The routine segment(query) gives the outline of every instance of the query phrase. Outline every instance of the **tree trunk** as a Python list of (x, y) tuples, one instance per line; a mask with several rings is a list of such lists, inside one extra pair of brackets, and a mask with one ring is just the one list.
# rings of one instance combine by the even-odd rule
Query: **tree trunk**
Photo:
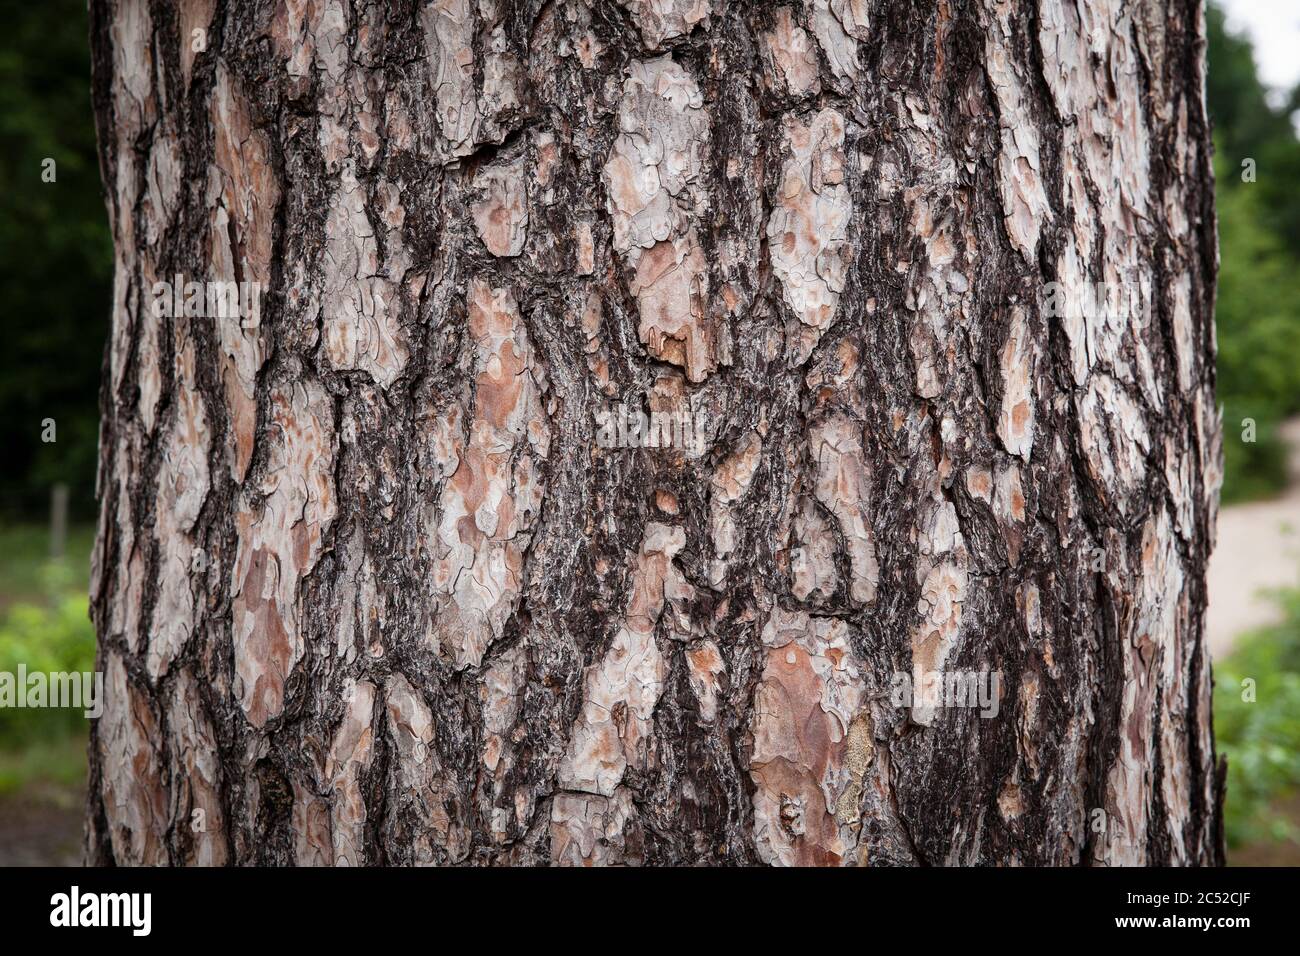
[[(95, 102), (117, 261), (102, 399), (101, 518), (92, 589), (108, 703), (93, 732), (87, 850), (92, 864), (757, 863), (810, 864), (1211, 864), (1223, 862), (1203, 608), (1221, 469), (1212, 323), (1216, 255), (1200, 3), (971, 0), (434, 0), (92, 0)], [(240, 315), (217, 314), (222, 283), (243, 283)]]

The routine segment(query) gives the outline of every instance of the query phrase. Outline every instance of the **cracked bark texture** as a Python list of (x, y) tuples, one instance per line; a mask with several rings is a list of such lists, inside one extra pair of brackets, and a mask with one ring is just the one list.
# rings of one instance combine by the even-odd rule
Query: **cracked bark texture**
[[(1213, 395), (1214, 218), (1204, 93), (1204, 27), (1198, 2), (938, 0), (387, 0), (91, 0), (94, 94), (117, 271), (102, 391), (101, 519), (91, 588), (108, 704), (92, 735), (86, 854), (92, 864), (1214, 864), (1223, 861), (1203, 611), (1220, 471), (1220, 426)], [(153, 315), (151, 289), (178, 274), (187, 280), (257, 282), (263, 290), (246, 320)], [(1000, 712), (892, 704), (894, 674), (999, 671)], [(620, 404), (704, 422), (699, 448), (654, 441), (597, 442), (598, 418)]]

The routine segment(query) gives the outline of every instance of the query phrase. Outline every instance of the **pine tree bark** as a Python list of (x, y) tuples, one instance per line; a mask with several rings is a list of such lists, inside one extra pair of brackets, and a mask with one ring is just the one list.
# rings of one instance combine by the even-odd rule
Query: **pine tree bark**
[[(93, 864), (1221, 864), (1222, 852), (1203, 609), (1220, 474), (1220, 425), (1213, 394), (1215, 239), (1200, 3), (816, 0), (411, 0), (91, 0), (94, 95), (117, 264), (102, 394), (101, 502), (91, 597), (108, 697), (92, 736), (86, 855)], [(901, 679), (957, 671), (1000, 676), (997, 713), (895, 697)], [(243, 320), (158, 312), (160, 281), (260, 288)], [(653, 412), (685, 426), (649, 436), (634, 414)]]

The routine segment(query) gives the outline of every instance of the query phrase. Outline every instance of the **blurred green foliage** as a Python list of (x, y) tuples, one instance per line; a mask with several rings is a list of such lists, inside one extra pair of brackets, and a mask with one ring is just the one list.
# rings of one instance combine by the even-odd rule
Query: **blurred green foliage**
[[(88, 613), (87, 587), (93, 527), (77, 526), (69, 532), (66, 557), (50, 561), (48, 531), (38, 525), (0, 527), (0, 670), (16, 674), (20, 663), (30, 672), (83, 672), (95, 670), (95, 637)], [(89, 725), (82, 709), (32, 709), (0, 708), (0, 795), (42, 780), (73, 787), (85, 779), (84, 747)]]
[[(91, 104), (87, 9), (84, 0), (44, 0), (40, 3), (7, 4), (0, 39), (0, 298), (7, 313), (5, 347), (0, 350), (0, 436), (7, 466), (0, 473), (0, 515), (37, 514), (48, 506), (49, 486), (57, 481), (69, 484), (74, 510), (82, 516), (92, 512), (98, 423), (98, 383), (111, 301), (112, 249), (101, 188)], [(57, 442), (41, 441), (42, 421), (48, 417), (57, 423)], [(56, 182), (42, 182), (43, 161), (55, 159)]]
[(42, 799), (57, 803), (69, 803), (77, 801), (77, 793), (85, 783), (87, 772), (87, 737), (85, 732), (47, 739), (42, 738), (28, 746), (14, 750), (0, 749), (0, 796), (17, 792), (40, 792)]
[(1232, 168), (1234, 182), (1240, 182), (1242, 160), (1255, 158), (1259, 175), (1254, 185), (1261, 200), (1258, 210), (1270, 231), (1280, 236), (1293, 253), (1300, 248), (1300, 197), (1295, 188), (1300, 179), (1300, 158), (1292, 116), (1300, 106), (1300, 88), (1294, 89), (1276, 109), (1269, 101), (1268, 92), (1259, 79), (1250, 40), (1227, 30), (1223, 12), (1212, 2), (1207, 11), (1207, 106), (1214, 124), (1221, 155)]
[[(1264, 497), (1280, 491), (1288, 481), (1287, 452), (1276, 427), (1286, 417), (1300, 413), (1300, 188), (1300, 147), (1292, 120), (1300, 103), (1300, 86), (1276, 109), (1258, 78), (1250, 42), (1226, 30), (1223, 15), (1213, 4), (1209, 9), (1207, 105), (1215, 126), (1216, 200), (1219, 224), (1220, 268), (1216, 309), (1218, 396), (1224, 413), (1225, 503)], [(1300, 828), (1295, 821), (1295, 801), (1300, 795), (1300, 589), (1274, 594), (1284, 613), (1282, 623), (1240, 637), (1231, 656), (1215, 661), (1214, 719), (1217, 750), (1229, 758), (1224, 830), (1230, 847), (1300, 844)], [(1243, 420), (1255, 421), (1255, 442), (1243, 441)], [(1243, 181), (1243, 161), (1254, 160), (1254, 182)], [(1242, 683), (1254, 681), (1250, 694)]]
[[(1225, 503), (1262, 497), (1278, 492), (1287, 480), (1286, 451), (1276, 431), (1280, 419), (1300, 412), (1300, 190), (1300, 145), (1290, 118), (1295, 96), (1281, 108), (1272, 107), (1258, 78), (1250, 42), (1227, 31), (1222, 12), (1212, 5), (1206, 15), (1209, 34), (1207, 103), (1215, 129), (1216, 198), (1219, 218), (1220, 269), (1216, 311), (1218, 350), (1218, 398), (1224, 409)], [(1249, 418), (1257, 424), (1254, 443), (1242, 440), (1242, 421)], [(1255, 161), (1255, 182), (1243, 182), (1243, 161)]]
[[(1270, 497), (1283, 488), (1288, 480), (1288, 451), (1279, 431), (1279, 415), (1273, 406), (1253, 400), (1232, 399), (1224, 405), (1225, 433), (1224, 444), (1224, 476), (1223, 501), (1228, 504)], [(1247, 417), (1257, 422), (1256, 440), (1252, 442), (1243, 441), (1241, 423)]]
[[(1231, 655), (1215, 664), (1214, 716), (1217, 747), (1228, 759), (1228, 780), (1225, 813), (1226, 837), (1231, 847), (1253, 842), (1290, 840), (1300, 845), (1300, 826), (1279, 811), (1280, 804), (1300, 793), (1300, 589), (1274, 594), (1285, 614), (1283, 622), (1241, 637)], [(1255, 682), (1251, 688), (1242, 684), (1247, 680)]]
[(86, 596), (88, 588), (90, 555), (94, 537), (94, 527), (90, 525), (76, 525), (69, 529), (65, 550), (67, 555), (62, 561), (50, 561), (49, 528), (43, 525), (27, 524), (7, 525), (0, 522), (0, 614), (10, 605), (17, 602), (38, 603), (46, 601), (51, 594), (74, 593)]
[[(27, 673), (83, 673), (95, 670), (95, 635), (87, 613), (87, 602), (84, 596), (63, 594), (52, 598), (48, 604), (18, 604), (11, 607), (0, 624), (0, 672), (17, 674), (21, 663)], [(0, 748), (16, 749), (85, 730), (87, 721), (82, 708), (32, 708), (2, 707), (0, 711)]]

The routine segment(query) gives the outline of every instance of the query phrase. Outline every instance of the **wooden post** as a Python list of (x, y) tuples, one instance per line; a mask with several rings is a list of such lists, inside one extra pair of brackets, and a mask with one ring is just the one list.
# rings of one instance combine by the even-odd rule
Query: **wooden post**
[(68, 518), (68, 488), (66, 484), (60, 482), (53, 486), (51, 496), (50, 531), (50, 556), (52, 560), (62, 560), (66, 551), (67, 528)]

